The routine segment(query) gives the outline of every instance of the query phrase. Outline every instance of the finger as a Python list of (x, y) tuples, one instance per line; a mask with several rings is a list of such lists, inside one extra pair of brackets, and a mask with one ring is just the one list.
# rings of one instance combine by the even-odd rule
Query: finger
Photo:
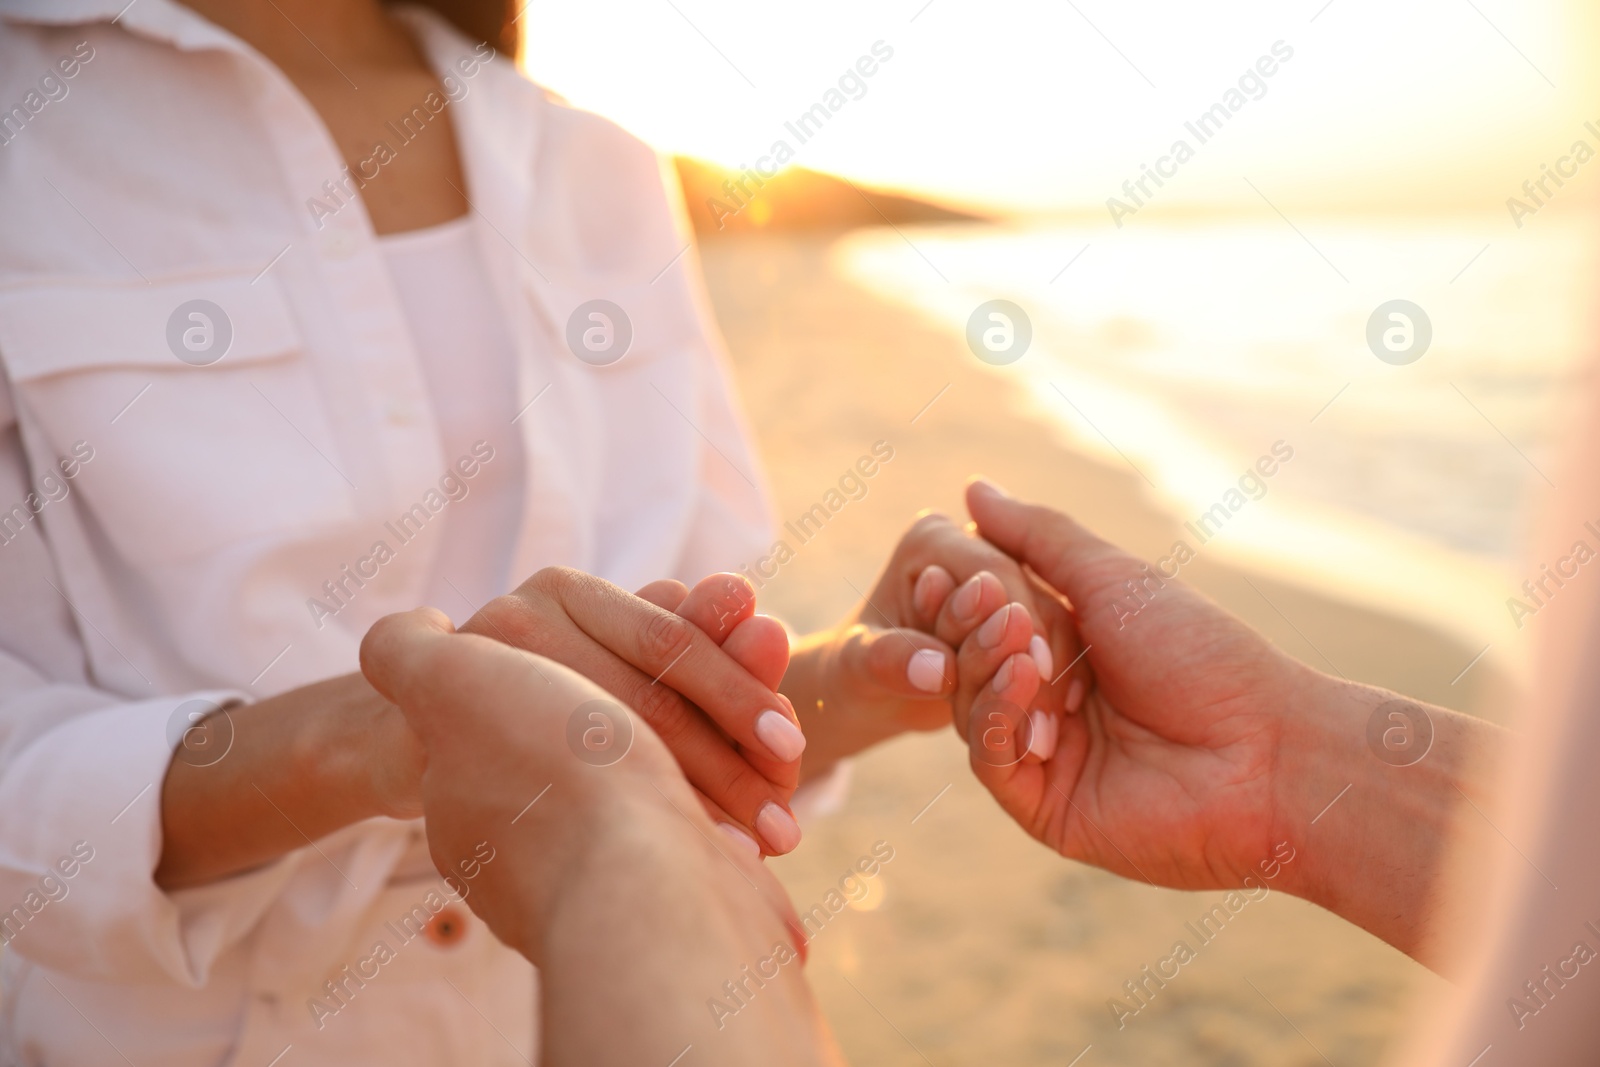
[(722, 645), (734, 628), (755, 614), (755, 590), (747, 579), (735, 573), (717, 573), (700, 580), (672, 610), (701, 630), (718, 645)]
[[(462, 629), (483, 634), (518, 649), (527, 649), (581, 674), (634, 710), (671, 751), (689, 782), (711, 796), (740, 824), (754, 831), (774, 855), (790, 851), (799, 842), (799, 828), (786, 806), (797, 776), (793, 764), (780, 764), (757, 752), (740, 755), (715, 724), (668, 684), (656, 680), (594, 640), (575, 625), (554, 601), (531, 587), (518, 594), (495, 599), (478, 612)], [(658, 610), (634, 599), (639, 607)]]
[(980, 533), (1001, 550), (1026, 563), (1048, 583), (1063, 593), (1080, 613), (1108, 590), (1120, 589), (1124, 582), (1138, 578), (1142, 565), (1134, 556), (1099, 538), (1065, 514), (1044, 507), (1020, 502), (987, 482), (979, 480), (967, 486), (967, 504)]
[(359, 666), (370, 684), (390, 703), (399, 704), (398, 695), (416, 690), (418, 680), (429, 680), (430, 674), (422, 665), (439, 640), (455, 631), (451, 621), (445, 614), (429, 606), (390, 615), (379, 619), (364, 636), (359, 649)]
[[(956, 729), (965, 737), (970, 712), (980, 693), (987, 688), (1005, 689), (1010, 677), (996, 678), (999, 671), (1013, 669), (1009, 665), (1011, 658), (1020, 654), (1032, 659), (1029, 653), (1034, 633), (1030, 617), (1021, 603), (1008, 602), (997, 609), (963, 641), (957, 655), (957, 690), (954, 702)], [(1035, 676), (1039, 673), (1035, 662)]]
[(787, 701), (755, 679), (727, 655), (697, 625), (629, 595), (615, 585), (579, 572), (556, 568), (545, 580), (545, 590), (552, 594), (568, 616), (588, 636), (652, 679), (677, 690), (752, 754), (765, 753), (777, 764), (795, 764), (805, 747), (805, 738)]
[(923, 569), (915, 581), (911, 600), (916, 623), (920, 627), (925, 627), (931, 630), (945, 602), (956, 587), (955, 578), (942, 566), (934, 564)]
[(1002, 606), (1014, 599), (997, 576), (986, 570), (979, 570), (952, 593), (941, 610), (934, 626), (934, 633), (951, 647), (958, 648), (976, 628)]
[(1042, 694), (1041, 703), (1053, 710), (1058, 699), (1060, 709), (1069, 715), (1077, 714), (1093, 681), (1092, 667), (1074, 616), (1059, 594), (1031, 573), (1028, 580), (1035, 590), (1035, 606), (1044, 616), (1044, 637), (1035, 634), (1029, 649), (1040, 669)]
[(714, 843), (724, 855), (738, 855), (760, 859), (763, 855), (763, 847), (753, 835), (719, 805), (698, 788), (691, 786), (694, 795), (721, 834)]
[(635, 595), (665, 610), (676, 612), (688, 593), (688, 587), (681, 582), (674, 579), (661, 579), (650, 583), (640, 589)]
[(671, 607), (676, 613), (701, 629), (734, 660), (762, 684), (776, 690), (787, 668), (789, 653), (788, 633), (778, 621), (769, 617), (755, 615), (755, 591), (743, 576), (731, 573), (719, 573), (701, 580)]
[(981, 571), (986, 571), (996, 576), (1006, 590), (1005, 598), (1031, 605), (1032, 593), (1020, 566), (995, 545), (941, 515), (931, 514), (920, 517), (903, 540), (911, 573), (919, 576), (928, 565), (938, 564), (959, 586)]
[(907, 700), (926, 700), (941, 706), (955, 687), (954, 654), (950, 647), (935, 637), (910, 629), (879, 629), (857, 624), (848, 630), (839, 644), (839, 664), (844, 688), (871, 698), (883, 697)]
[(980, 689), (966, 728), (971, 764), (978, 777), (991, 789), (1012, 779), (1022, 767), (1038, 767), (1024, 761), (1032, 742), (1034, 723), (1027, 710), (1037, 693), (1039, 676), (1031, 657), (1019, 651), (1005, 658), (991, 677)]
[(760, 683), (776, 690), (786, 673), (790, 654), (789, 634), (781, 622), (769, 616), (757, 615), (745, 620), (735, 627), (722, 644), (722, 648), (733, 660), (741, 665)]

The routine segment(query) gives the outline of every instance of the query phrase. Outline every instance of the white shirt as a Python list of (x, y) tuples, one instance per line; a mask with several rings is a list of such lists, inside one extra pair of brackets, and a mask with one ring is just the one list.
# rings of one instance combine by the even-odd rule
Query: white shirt
[(454, 477), (442, 487), (448, 506), (422, 530), (421, 537), (439, 536), (434, 572), (425, 601), (445, 611), (459, 626), (482, 604), (513, 587), (519, 579), (510, 569), (524, 485), (524, 463), (517, 432), (516, 351), (476, 245), (477, 219), (471, 214), (442, 225), (379, 238), (379, 243), (407, 319), (435, 413), (444, 455), (452, 457), (491, 455), (472, 478)]
[[(380, 819), (346, 829), (259, 870), (199, 889), (164, 894), (151, 880), (161, 847), (158, 795), (189, 701), (263, 697), (356, 669), (359, 637), (377, 617), (426, 600), (440, 539), (395, 536), (389, 529), (455, 515), (440, 486), (459, 460), (442, 441), (438, 402), (386, 261), (358, 198), (330, 207), (344, 165), (319, 117), (286, 78), (247, 45), (168, 0), (0, 0), (0, 493), (0, 921), (14, 924), (0, 959), (0, 1045), (25, 1063), (122, 1062), (183, 1067), (219, 1064), (519, 1064), (532, 1051), (531, 970), (472, 921), (451, 948), (412, 940), (319, 1029), (307, 1002), (418, 902), (435, 876), (418, 866), (418, 825)], [(431, 63), (461, 91), (450, 105), (473, 209), (472, 238), (514, 352), (513, 409), (525, 474), (510, 552), (513, 576), (564, 563), (634, 588), (662, 575), (691, 579), (747, 562), (771, 544), (762, 482), (726, 382), (675, 192), (650, 150), (603, 120), (565, 107), (430, 16), (407, 14)], [(624, 359), (603, 367), (575, 357), (565, 343), (569, 318), (593, 298), (624, 307), (634, 336)], [(223, 310), (190, 318), (195, 299)]]

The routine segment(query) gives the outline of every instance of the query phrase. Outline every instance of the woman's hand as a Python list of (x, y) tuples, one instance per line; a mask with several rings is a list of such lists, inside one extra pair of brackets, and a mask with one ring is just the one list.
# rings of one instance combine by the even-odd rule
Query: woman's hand
[[(462, 632), (479, 634), (558, 662), (586, 676), (638, 714), (676, 757), (686, 776), (719, 818), (751, 831), (771, 855), (789, 852), (799, 843), (800, 832), (787, 806), (798, 778), (798, 758), (807, 745), (787, 700), (774, 690), (784, 667), (786, 641), (774, 647), (775, 622), (753, 620), (753, 594), (736, 603), (721, 603), (726, 576), (716, 576), (680, 599), (690, 619), (587, 574), (564, 568), (542, 570), (514, 592), (490, 602), (462, 626)], [(723, 612), (722, 641), (712, 639), (704, 629)], [(659, 599), (677, 583), (655, 583), (644, 591)], [(765, 678), (758, 678), (737, 658), (742, 654)]]
[(936, 730), (952, 722), (951, 698), (958, 692), (953, 648), (964, 635), (963, 624), (977, 625), (993, 598), (1017, 600), (1025, 606), (1040, 638), (1031, 646), (1047, 676), (1034, 704), (1059, 716), (1070, 701), (1082, 698), (1088, 670), (1078, 659), (1081, 648), (1069, 614), (1055, 596), (1043, 595), (1015, 560), (938, 513), (920, 516), (903, 537), (865, 600), (834, 628), (805, 637), (798, 643), (782, 687), (800, 713), (810, 743), (802, 771), (807, 778), (828, 769), (838, 760), (906, 730)]

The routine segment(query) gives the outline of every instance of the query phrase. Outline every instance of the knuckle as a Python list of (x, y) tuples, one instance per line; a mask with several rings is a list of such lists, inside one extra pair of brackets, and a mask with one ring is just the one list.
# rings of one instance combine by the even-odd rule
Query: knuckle
[(529, 604), (516, 594), (505, 594), (496, 597), (483, 605), (461, 629), (465, 632), (482, 634), (523, 647), (531, 647), (536, 641), (538, 628), (529, 624)]
[(754, 779), (755, 775), (743, 761), (729, 761), (727, 766), (720, 768), (710, 776), (711, 780), (702, 787), (704, 791), (726, 810), (737, 817), (753, 819), (754, 814), (768, 797), (766, 790)]
[(682, 697), (669, 687), (644, 681), (635, 692), (631, 703), (635, 711), (644, 720), (669, 748), (674, 748), (684, 737), (690, 725), (690, 710)]
[(647, 661), (663, 667), (670, 663), (687, 649), (692, 641), (691, 625), (679, 616), (662, 611), (652, 611), (642, 627), (639, 637), (641, 653)]

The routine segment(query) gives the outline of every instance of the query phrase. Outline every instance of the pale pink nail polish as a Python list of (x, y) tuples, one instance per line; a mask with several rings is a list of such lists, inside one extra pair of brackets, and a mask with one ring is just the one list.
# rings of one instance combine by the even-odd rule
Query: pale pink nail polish
[(974, 576), (961, 586), (954, 595), (951, 602), (951, 614), (960, 622), (972, 621), (978, 609), (982, 588), (981, 573)]
[(758, 842), (739, 826), (726, 822), (717, 822), (718, 828), (726, 834), (729, 839), (733, 841), (739, 850), (757, 859), (761, 858), (761, 848)]
[(776, 758), (783, 762), (791, 762), (799, 758), (806, 746), (806, 740), (802, 731), (789, 719), (780, 712), (773, 710), (761, 712), (755, 723), (756, 736)]
[(907, 671), (908, 680), (913, 687), (926, 693), (937, 693), (943, 690), (946, 658), (942, 651), (935, 649), (918, 649), (909, 659)]
[(1014, 657), (1008, 657), (1001, 665), (994, 676), (992, 684), (994, 690), (997, 694), (1003, 692), (1009, 687), (1014, 672), (1013, 665)]
[(1059, 741), (1058, 724), (1054, 717), (1040, 710), (1029, 712), (1033, 728), (1028, 751), (1043, 761), (1048, 761), (1055, 753)]
[(919, 614), (926, 616), (931, 613), (932, 606), (930, 602), (933, 590), (934, 572), (932, 566), (923, 570), (917, 579), (913, 591), (913, 605)]
[(783, 854), (793, 850), (801, 841), (801, 831), (793, 817), (775, 802), (769, 801), (758, 812), (755, 822), (756, 828), (766, 842), (770, 850), (776, 854)]
[(1081, 678), (1074, 678), (1069, 687), (1065, 700), (1065, 709), (1068, 714), (1076, 714), (1082, 703), (1085, 695), (1085, 687)]
[(1047, 684), (1053, 680), (1053, 656), (1049, 646), (1042, 636), (1035, 634), (1030, 640), (1029, 648), (1031, 657), (1035, 660), (1042, 680)]
[(977, 638), (980, 646), (987, 649), (991, 649), (999, 645), (1006, 630), (1014, 604), (1006, 604), (989, 617), (977, 631)]

